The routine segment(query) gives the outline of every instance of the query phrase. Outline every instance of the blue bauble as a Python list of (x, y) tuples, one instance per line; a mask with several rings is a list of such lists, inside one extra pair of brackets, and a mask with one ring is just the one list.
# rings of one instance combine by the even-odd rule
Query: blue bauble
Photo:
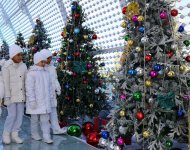
[(154, 67), (155, 72), (156, 71), (160, 71), (162, 68), (163, 67), (159, 64), (156, 64)]
[(74, 31), (75, 34), (77, 34), (81, 31), (80, 30), (79, 28), (75, 28)]
[(67, 89), (69, 89), (69, 84), (66, 84), (65, 87)]
[(183, 32), (184, 30), (184, 26), (180, 25), (182, 26), (179, 26), (178, 31), (179, 32)]
[(68, 60), (72, 60), (74, 58), (70, 55), (68, 56), (67, 57)]
[(101, 136), (102, 138), (107, 139), (109, 138), (109, 132), (107, 131), (102, 131)]
[(137, 74), (137, 71), (132, 69), (129, 69), (128, 71), (128, 75), (129, 75), (133, 76)]
[(103, 63), (100, 63), (100, 66), (105, 66), (105, 65), (104, 61)]
[(141, 33), (144, 33), (144, 27), (140, 27), (139, 30)]
[(71, 8), (72, 11), (76, 10), (76, 6), (72, 5)]
[(184, 111), (185, 110), (182, 109), (178, 110), (177, 115), (179, 117), (183, 117), (184, 115)]

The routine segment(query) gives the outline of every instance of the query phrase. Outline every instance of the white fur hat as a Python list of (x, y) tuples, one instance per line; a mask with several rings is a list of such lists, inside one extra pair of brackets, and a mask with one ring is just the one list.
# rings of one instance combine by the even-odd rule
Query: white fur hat
[(34, 54), (34, 59), (33, 57), (34, 64), (36, 64), (43, 60), (47, 61), (46, 60), (46, 59), (44, 55), (43, 56), (41, 52), (38, 52)]
[(40, 52), (44, 55), (46, 59), (51, 56), (52, 56), (52, 54), (49, 50), (45, 49), (42, 49)]
[(14, 44), (10, 46), (9, 49), (9, 57), (12, 58), (19, 53), (22, 53), (23, 51), (21, 47), (15, 44)]

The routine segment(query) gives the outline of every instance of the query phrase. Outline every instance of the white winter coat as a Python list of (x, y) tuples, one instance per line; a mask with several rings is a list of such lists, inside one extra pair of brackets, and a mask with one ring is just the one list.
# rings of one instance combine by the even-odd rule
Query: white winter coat
[[(0, 61), (0, 99), (1, 101), (4, 97), (4, 85), (2, 73), (2, 68), (5, 62), (4, 58), (3, 60)], [(1, 104), (0, 103), (0, 105), (1, 105)]]
[(8, 59), (10, 60), (6, 61), (2, 69), (3, 81), (4, 81), (5, 93), (5, 98), (10, 98), (11, 102), (11, 103), (20, 102), (25, 102), (25, 76), (27, 71), (27, 67), (26, 66), (23, 62), (19, 63), (18, 64), (13, 62), (12, 59)]
[[(43, 67), (35, 66), (31, 66), (27, 74), (25, 85), (26, 85), (26, 113), (29, 114), (46, 114), (51, 112), (51, 104), (53, 97), (52, 88), (52, 84), (50, 79), (50, 75), (48, 71), (46, 71)], [(31, 109), (30, 102), (36, 101), (37, 105), (36, 109)]]
[(47, 70), (50, 74), (50, 76), (52, 84), (53, 95), (54, 99), (53, 97), (52, 107), (57, 107), (57, 105), (56, 92), (59, 93), (61, 92), (61, 87), (57, 78), (57, 74), (56, 69), (51, 63), (50, 65), (46, 65), (45, 70)]

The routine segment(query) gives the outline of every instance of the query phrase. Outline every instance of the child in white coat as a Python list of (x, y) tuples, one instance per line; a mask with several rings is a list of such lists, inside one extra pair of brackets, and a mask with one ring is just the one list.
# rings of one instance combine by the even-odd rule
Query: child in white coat
[(1, 59), (3, 60), (0, 60), (0, 117), (2, 113), (2, 107), (1, 109), (2, 104), (2, 100), (4, 97), (4, 84), (2, 74), (2, 68), (5, 62), (5, 59)]
[(10, 59), (8, 61), (7, 60), (3, 66), (2, 71), (4, 86), (5, 91), (4, 100), (4, 104), (7, 105), (8, 115), (5, 122), (4, 126), (3, 137), (2, 139), (4, 144), (10, 144), (12, 139), (12, 141), (20, 144), (24, 142), (23, 141), (18, 135), (22, 122), (24, 113), (25, 92), (25, 88), (24, 84), (25, 80), (25, 75), (27, 71), (27, 67), (26, 66), (22, 61), (23, 57), (22, 54), (23, 50), (17, 45), (16, 46), (15, 44), (10, 46), (9, 51), (9, 55)]
[(51, 111), (51, 103), (53, 98), (52, 89), (52, 85), (49, 72), (44, 69), (46, 68), (44, 68), (46, 60), (43, 55), (39, 52), (37, 52), (34, 56), (34, 66), (31, 66), (27, 74), (25, 85), (26, 87), (26, 97), (27, 95), (26, 104), (26, 112), (27, 114), (31, 114), (31, 135), (34, 140), (41, 140), (41, 136), (39, 134), (39, 121), (40, 119), (40, 124), (43, 136), (44, 143), (45, 142), (49, 144), (54, 142), (53, 141), (50, 136), (50, 130), (49, 115)]
[(51, 127), (53, 131), (53, 134), (65, 134), (66, 132), (66, 128), (61, 129), (59, 125), (58, 117), (57, 112), (57, 102), (56, 95), (60, 95), (61, 93), (61, 87), (57, 78), (57, 74), (56, 69), (51, 62), (52, 60), (52, 54), (49, 50), (45, 49), (41, 50), (41, 52), (47, 60), (46, 63), (45, 69), (48, 71), (49, 71), (51, 78), (52, 84), (53, 84), (52, 88), (54, 96), (53, 103), (51, 104), (53, 104), (51, 108), (50, 119), (51, 123)]

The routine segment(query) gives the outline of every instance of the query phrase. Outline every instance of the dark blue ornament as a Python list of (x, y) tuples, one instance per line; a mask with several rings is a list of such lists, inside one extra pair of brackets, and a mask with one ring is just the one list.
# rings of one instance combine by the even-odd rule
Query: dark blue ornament
[(69, 84), (66, 84), (65, 87), (67, 89), (69, 89)]
[(133, 76), (137, 74), (137, 71), (132, 69), (129, 69), (128, 71), (128, 75), (129, 75)]
[(185, 110), (182, 109), (178, 110), (177, 115), (179, 117), (183, 117), (184, 115), (184, 111)]
[(68, 60), (72, 60), (74, 58), (70, 55), (68, 56), (67, 57)]
[(103, 61), (101, 64), (100, 62), (100, 66), (103, 66), (101, 67), (105, 66), (105, 64)]
[(180, 25), (182, 26), (179, 26), (178, 31), (179, 32), (183, 32), (184, 30), (184, 26)]
[(77, 34), (81, 31), (80, 30), (79, 28), (75, 28), (74, 31), (75, 34)]
[(76, 10), (76, 6), (72, 5), (71, 8), (72, 11)]
[(102, 131), (101, 136), (102, 138), (107, 139), (109, 138), (109, 132), (107, 131)]
[(162, 68), (163, 67), (159, 64), (156, 64), (154, 67), (155, 72), (156, 71), (160, 71)]
[(144, 27), (140, 27), (139, 30), (141, 33), (144, 33)]

